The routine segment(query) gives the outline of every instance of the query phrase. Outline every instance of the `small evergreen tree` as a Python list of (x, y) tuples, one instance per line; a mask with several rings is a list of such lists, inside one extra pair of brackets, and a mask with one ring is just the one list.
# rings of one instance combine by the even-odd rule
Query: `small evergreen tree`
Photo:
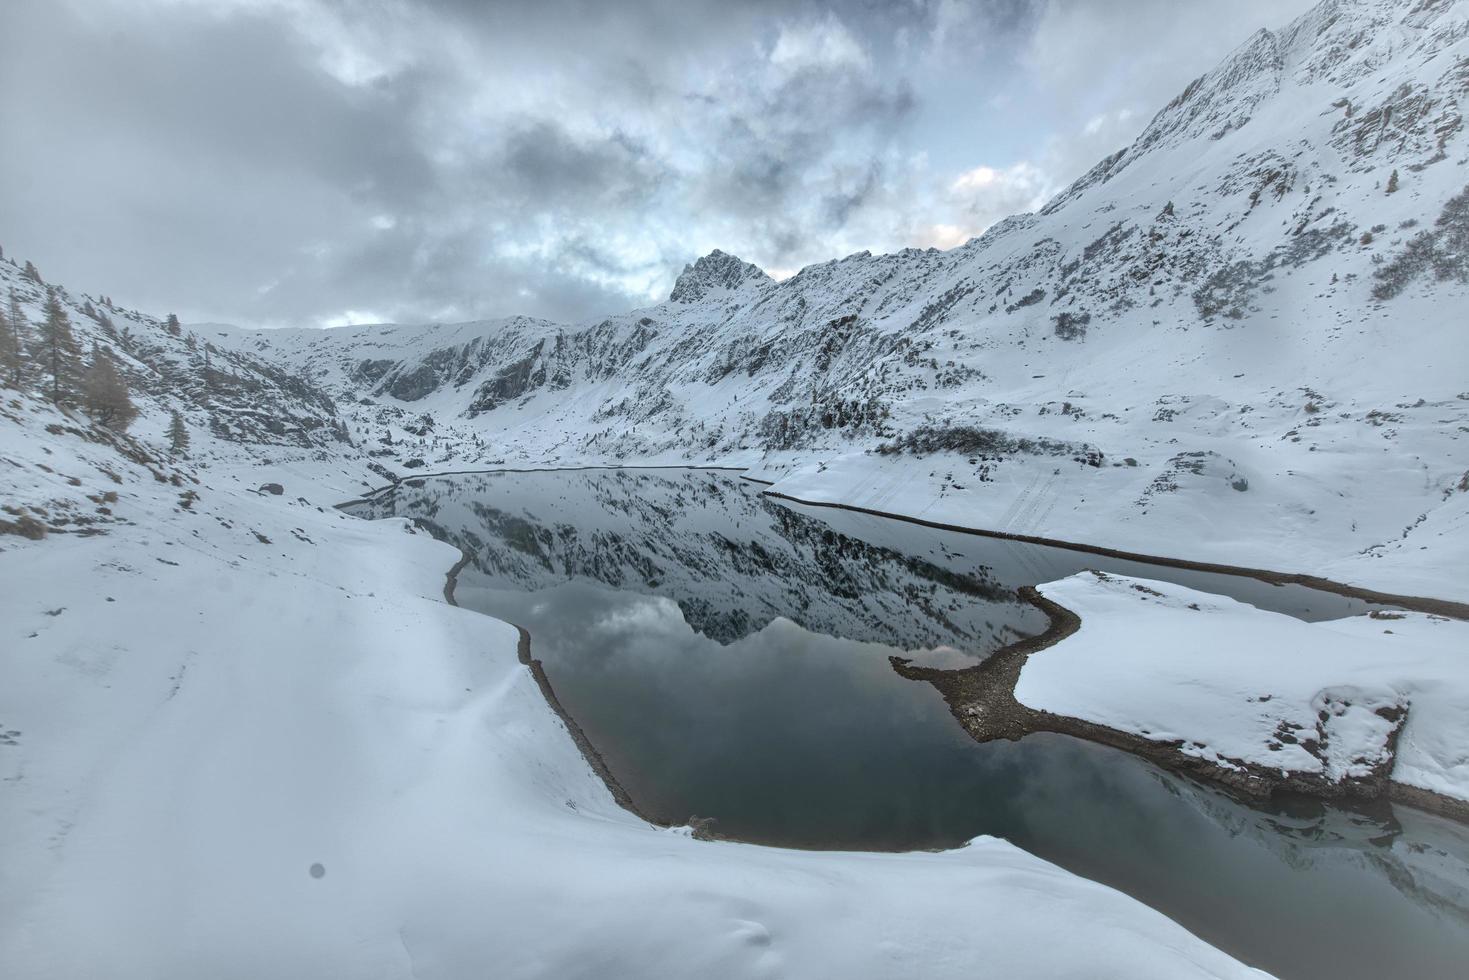
[(83, 393), (85, 411), (99, 424), (123, 432), (138, 414), (130, 398), (126, 384), (109, 354), (94, 345), (90, 364), (84, 378)]
[(176, 337), (181, 335), (181, 325), (179, 320), (175, 314), (170, 313), (167, 318), (165, 328), (169, 334)]
[(25, 379), (25, 357), (29, 334), (29, 325), (15, 289), (11, 287), (9, 291), (9, 298), (7, 318), (8, 328), (14, 339), (15, 359), (11, 366), (9, 380), (13, 387), (21, 388)]
[(6, 314), (0, 310), (0, 377), (5, 382), (19, 388), (20, 349), (18, 336), (13, 329)]
[(27, 260), (24, 267), (22, 275), (28, 279), (39, 284), (43, 281), (37, 269), (31, 260)]
[(177, 456), (186, 455), (190, 442), (190, 437), (188, 429), (180, 413), (175, 409), (171, 414), (170, 424), (167, 433), (171, 452)]
[(1390, 194), (1395, 193), (1399, 187), (1399, 174), (1396, 168), (1391, 173), (1386, 186), (1385, 193)]
[(60, 405), (64, 396), (69, 396), (80, 352), (67, 314), (59, 299), (55, 288), (48, 291), (45, 309), (45, 317), (41, 325), (42, 352), (51, 381), (51, 396), (54, 403)]

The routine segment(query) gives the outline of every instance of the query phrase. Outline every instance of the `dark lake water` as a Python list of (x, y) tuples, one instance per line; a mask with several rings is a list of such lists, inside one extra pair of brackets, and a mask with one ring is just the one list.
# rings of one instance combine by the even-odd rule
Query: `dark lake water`
[(473, 556), (455, 591), (460, 604), (524, 626), (561, 700), (644, 811), (669, 822), (712, 816), (717, 831), (739, 839), (805, 847), (911, 848), (956, 846), (978, 834), (998, 835), (1058, 865), (1126, 891), (1246, 962), (1284, 977), (1463, 977), (1469, 960), (1469, 827), (1386, 804), (1360, 811), (1293, 799), (1257, 808), (1111, 749), (1052, 734), (980, 746), (963, 733), (933, 688), (895, 675), (886, 658), (895, 654), (960, 667), (1046, 625), (1042, 614), (1016, 598), (1014, 589), (1093, 568), (1171, 581), (1312, 620), (1366, 612), (1364, 603), (1300, 587), (1123, 561), (775, 501), (730, 472), (699, 470), (589, 470), (461, 475), (421, 480), (349, 509), (365, 517), (414, 517)]

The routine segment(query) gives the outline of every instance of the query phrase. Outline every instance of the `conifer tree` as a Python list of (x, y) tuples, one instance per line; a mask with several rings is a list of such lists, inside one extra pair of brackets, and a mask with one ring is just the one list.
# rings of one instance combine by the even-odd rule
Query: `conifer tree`
[(185, 455), (190, 443), (190, 436), (186, 425), (180, 413), (175, 409), (171, 414), (170, 424), (167, 433), (171, 451), (174, 455), (179, 456)]
[(175, 455), (188, 455), (188, 426), (184, 424), (184, 416), (180, 415), (177, 407), (169, 420), (169, 451)]
[(26, 278), (37, 283), (42, 283), (43, 281), (37, 269), (31, 260), (27, 260), (22, 275)]
[(90, 364), (84, 377), (83, 392), (85, 411), (99, 424), (123, 432), (138, 414), (130, 398), (126, 384), (109, 354), (94, 344)]
[(165, 328), (169, 334), (176, 337), (180, 335), (181, 331), (181, 325), (179, 320), (175, 314), (170, 313), (167, 318)]
[(25, 361), (26, 349), (29, 338), (29, 324), (14, 287), (9, 290), (7, 318), (8, 328), (14, 339), (16, 359), (12, 365), (9, 380), (13, 387), (20, 388), (25, 380)]
[(42, 356), (51, 381), (51, 396), (54, 403), (61, 404), (64, 395), (70, 396), (72, 381), (75, 375), (79, 351), (68, 315), (61, 304), (55, 288), (48, 291), (45, 309), (45, 317), (41, 325)]
[(0, 310), (0, 383), (6, 383), (19, 388), (20, 349), (18, 336), (13, 329), (6, 313)]
[(1399, 175), (1396, 168), (1391, 173), (1386, 186), (1385, 193), (1390, 194), (1394, 193), (1398, 190), (1399, 184)]

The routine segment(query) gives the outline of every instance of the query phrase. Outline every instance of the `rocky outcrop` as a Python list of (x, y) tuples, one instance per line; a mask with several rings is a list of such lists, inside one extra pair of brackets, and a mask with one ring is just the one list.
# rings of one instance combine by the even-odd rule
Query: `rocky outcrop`
[(761, 268), (716, 249), (686, 266), (677, 279), (669, 298), (674, 303), (694, 303), (704, 299), (716, 291), (736, 291), (747, 285), (763, 286), (774, 282)]

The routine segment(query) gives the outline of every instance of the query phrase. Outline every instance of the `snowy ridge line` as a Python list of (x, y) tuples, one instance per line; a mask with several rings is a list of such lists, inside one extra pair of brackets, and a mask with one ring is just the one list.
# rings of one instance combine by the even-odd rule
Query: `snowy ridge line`
[[(518, 631), (517, 654), (520, 663), (528, 668), (548, 706), (564, 725), (568, 734), (589, 766), (604, 784), (615, 802), (625, 810), (655, 826), (667, 828), (675, 825), (653, 817), (641, 810), (607, 765), (601, 754), (581, 727), (560, 702), (540, 660), (530, 657), (531, 639), (529, 631), (517, 624), (509, 623)], [(459, 607), (455, 594), (459, 573), (473, 560), (470, 553), (461, 549), (459, 558), (446, 574), (443, 595), (448, 604)], [(430, 532), (429, 524), (417, 518), (413, 523)]]
[[(1205, 572), (1249, 577), (1277, 585), (1298, 585), (1376, 604), (1390, 606), (1462, 620), (1469, 620), (1469, 603), (1443, 599), (1392, 594), (1301, 573), (1291, 573), (1152, 555), (1039, 536), (978, 528), (930, 520), (925, 518), (834, 501), (808, 500), (775, 490), (764, 490), (763, 495), (813, 507), (832, 508), (905, 522), (947, 531), (1060, 548), (1112, 558)], [(741, 478), (771, 486), (772, 482), (742, 475)]]
[(943, 696), (953, 716), (975, 741), (1016, 740), (1030, 734), (1045, 732), (1066, 735), (1128, 752), (1186, 777), (1200, 779), (1255, 800), (1267, 799), (1279, 792), (1292, 792), (1324, 799), (1369, 801), (1384, 799), (1469, 824), (1469, 801), (1393, 779), (1398, 742), (1406, 723), (1407, 707), (1393, 715), (1385, 740), (1383, 758), (1369, 773), (1333, 782), (1330, 776), (1271, 768), (1252, 761), (1221, 756), (1211, 758), (1187, 751), (1188, 739), (1160, 740), (1081, 718), (1030, 706), (1017, 699), (1016, 688), (1029, 656), (1052, 647), (1082, 630), (1081, 615), (1028, 585), (1017, 590), (1020, 597), (1048, 615), (1049, 625), (1043, 633), (1007, 645), (976, 666), (959, 669), (918, 666), (908, 658), (894, 655), (888, 659), (895, 672), (906, 679), (929, 682)]

